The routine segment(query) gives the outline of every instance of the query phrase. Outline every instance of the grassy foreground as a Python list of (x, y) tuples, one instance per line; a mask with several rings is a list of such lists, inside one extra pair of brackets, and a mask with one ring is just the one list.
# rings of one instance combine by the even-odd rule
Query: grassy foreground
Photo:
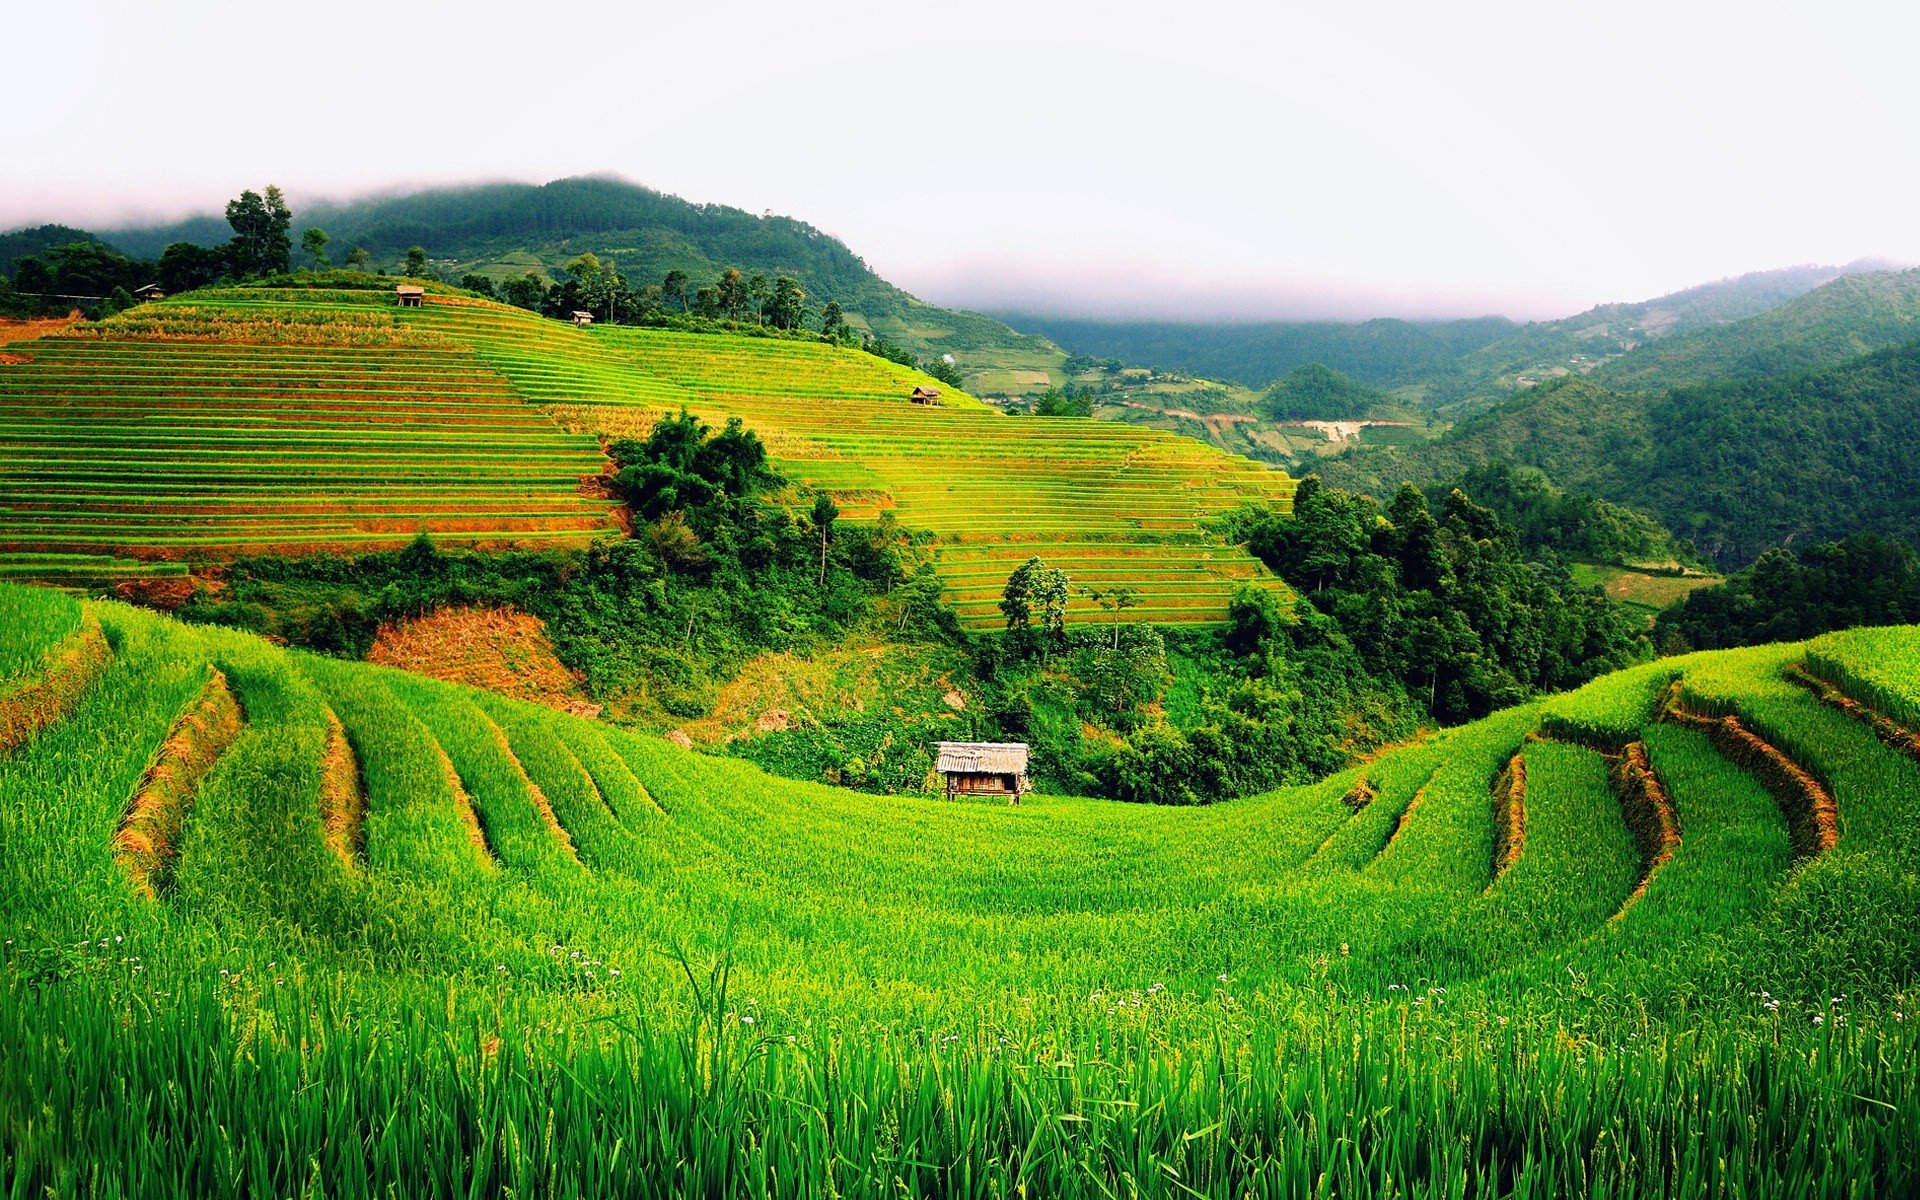
[(787, 781), (515, 701), (47, 592), (0, 587), (0, 1195), (531, 1195), (1908, 1196), (1920, 1179), (1920, 1055), (1908, 1009), (1920, 959), (1920, 768), (1887, 723), (1903, 677), (1873, 667), (1920, 648), (1920, 629), (1669, 660), (1458, 729), (1318, 784), (1195, 810), (1037, 797), (1018, 808), (856, 794)]

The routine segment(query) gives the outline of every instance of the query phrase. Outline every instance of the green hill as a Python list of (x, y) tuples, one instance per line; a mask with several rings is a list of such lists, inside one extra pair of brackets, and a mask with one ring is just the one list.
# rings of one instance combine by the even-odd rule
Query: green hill
[(1834, 364), (1920, 336), (1920, 270), (1845, 275), (1769, 311), (1723, 326), (1703, 329), (1641, 348), (1599, 368), (1594, 377), (1616, 389), (1656, 390), (1746, 378), (1791, 374)]
[[(877, 276), (847, 245), (800, 220), (687, 201), (618, 179), (581, 176), (540, 185), (500, 184), (431, 189), (399, 195), (303, 207), (296, 215), (297, 227), (318, 226), (329, 232), (336, 259), (357, 245), (373, 255), (370, 265), (397, 272), (409, 248), (418, 245), (450, 280), (471, 272), (499, 279), (533, 270), (558, 280), (567, 261), (587, 251), (614, 261), (629, 278), (655, 282), (676, 269), (704, 284), (731, 266), (747, 272), (798, 276), (816, 305), (837, 300), (854, 325), (925, 354), (955, 353), (971, 366), (1020, 364), (1031, 356), (1058, 356), (1043, 339), (1015, 334), (994, 318), (927, 305)], [(155, 257), (172, 241), (224, 245), (231, 233), (223, 219), (210, 215), (162, 227), (115, 229), (105, 234), (112, 243), (135, 257)]]
[(888, 514), (933, 538), (934, 561), (961, 616), (980, 627), (997, 623), (999, 593), (1013, 567), (1039, 553), (1083, 582), (1136, 588), (1139, 618), (1172, 623), (1221, 620), (1232, 592), (1251, 579), (1280, 586), (1250, 555), (1210, 532), (1207, 522), (1256, 497), (1284, 502), (1293, 485), (1285, 475), (1170, 434), (1069, 418), (1006, 417), (952, 388), (932, 407), (908, 399), (929, 377), (859, 351), (807, 341), (569, 325), (437, 288), (422, 309), (397, 309), (385, 281), (342, 275), (347, 287), (208, 289), (9, 348), (21, 362), (0, 365), (0, 575), (87, 580), (250, 554), (401, 545), (424, 530), (443, 540), (483, 545), (579, 544), (611, 529), (596, 437), (643, 434), (659, 416), (688, 408), (717, 425), (739, 416), (766, 441), (778, 469), (800, 485), (831, 491), (851, 520)]
[(1920, 1181), (1920, 1035), (1916, 1033), (1919, 769), (1910, 755), (1920, 628), (1656, 662), (1387, 754), (1329, 780), (1196, 810), (1029, 796), (1020, 806), (864, 795), (788, 781), (531, 705), (54, 593), (0, 586), (0, 1171), (12, 1194), (414, 1194), (679, 1195), (1672, 1195), (1906, 1197)]
[(1541, 468), (1561, 487), (1641, 508), (1727, 566), (1739, 566), (1770, 547), (1828, 540), (1863, 530), (1920, 542), (1920, 451), (1906, 431), (1920, 379), (1920, 342), (1909, 342), (1821, 370), (1646, 393), (1614, 392), (1586, 379), (1540, 387), (1460, 425), (1429, 445), (1360, 451), (1321, 468), (1329, 481), (1385, 494), (1402, 480), (1446, 482), (1483, 463), (1507, 462)]
[(1319, 363), (1377, 388), (1447, 374), (1462, 354), (1490, 343), (1516, 327), (1505, 317), (1426, 322), (1383, 318), (1353, 323), (1329, 321), (1244, 323), (1236, 322), (1110, 321), (1025, 314), (1001, 314), (1012, 327), (1036, 330), (1074, 353), (1218, 379), (1260, 389), (1301, 366)]
[[(1498, 317), (1445, 321), (1372, 320), (1361, 322), (1119, 322), (1007, 315), (1015, 327), (1036, 329), (1074, 352), (1198, 374), (1261, 388), (1303, 365), (1318, 364), (1433, 407), (1483, 405), (1552, 377), (1588, 372), (1639, 347), (1658, 346), (1765, 313), (1843, 277), (1882, 270), (1884, 264), (1864, 260), (1844, 267), (1804, 266), (1751, 273), (1640, 302), (1604, 304), (1563, 319), (1520, 324)], [(1886, 285), (1876, 282), (1864, 286), (1869, 293)]]

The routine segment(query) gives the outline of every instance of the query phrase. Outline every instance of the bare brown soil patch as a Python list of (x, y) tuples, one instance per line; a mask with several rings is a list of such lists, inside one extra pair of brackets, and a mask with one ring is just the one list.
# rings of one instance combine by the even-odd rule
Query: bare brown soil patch
[(96, 618), (86, 616), (80, 627), (50, 653), (41, 673), (23, 685), (0, 696), (0, 755), (8, 754), (38, 734), (43, 729), (66, 716), (89, 686), (104, 672), (112, 653)]
[(596, 717), (602, 709), (585, 695), (583, 677), (559, 662), (540, 618), (509, 608), (445, 608), (423, 616), (389, 623), (380, 628), (368, 660), (441, 680), (479, 687), (511, 698), (530, 701), (577, 715)]
[(1519, 860), (1524, 848), (1525, 820), (1526, 764), (1522, 753), (1516, 753), (1494, 781), (1491, 790), (1494, 830), (1492, 865), (1489, 889)]
[(140, 606), (166, 612), (172, 612), (192, 597), (200, 582), (189, 576), (166, 576), (119, 581), (114, 586), (114, 594), (120, 600)]
[(114, 843), (116, 856), (127, 870), (136, 891), (151, 899), (169, 889), (186, 818), (194, 802), (201, 782), (241, 731), (245, 718), (221, 671), (213, 670), (198, 697), (176, 722), (134, 794)]
[(1823, 784), (1777, 748), (1747, 728), (1737, 716), (1716, 717), (1694, 711), (1684, 702), (1680, 680), (1674, 681), (1662, 710), (1662, 717), (1704, 732), (1720, 753), (1750, 773), (1776, 798), (1786, 819), (1795, 859), (1810, 858), (1833, 848), (1839, 839), (1837, 805)]
[[(0, 318), (0, 345), (33, 340), (59, 331), (73, 324), (80, 318), (76, 312), (66, 317), (25, 320)], [(10, 361), (25, 361), (25, 358), (15, 358)]]
[(366, 799), (357, 758), (342, 725), (335, 714), (327, 711), (328, 732), (322, 763), (321, 814), (328, 845), (349, 867), (357, 867), (364, 855)]
[(1352, 813), (1358, 813), (1367, 807), (1375, 797), (1376, 791), (1366, 778), (1362, 777), (1340, 800)]

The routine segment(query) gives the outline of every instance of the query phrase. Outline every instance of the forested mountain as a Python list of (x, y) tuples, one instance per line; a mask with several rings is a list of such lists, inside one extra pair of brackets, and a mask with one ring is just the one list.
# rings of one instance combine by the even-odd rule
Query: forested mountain
[(1418, 322), (1387, 318), (1351, 323), (1329, 321), (1248, 323), (1116, 322), (1022, 314), (1000, 314), (1013, 328), (1034, 330), (1076, 353), (1262, 387), (1303, 365), (1321, 364), (1377, 388), (1448, 372), (1460, 356), (1519, 328), (1510, 319), (1495, 316), (1451, 321)]
[(1580, 378), (1543, 385), (1458, 426), (1428, 446), (1361, 450), (1329, 462), (1321, 471), (1332, 482), (1388, 496), (1402, 479), (1430, 483), (1448, 481), (1483, 463), (1508, 462), (1541, 468), (1560, 486), (1650, 512), (1724, 566), (1739, 566), (1771, 547), (1827, 540), (1862, 531), (1920, 541), (1920, 442), (1911, 432), (1920, 405), (1920, 341), (1908, 342), (1817, 371), (1678, 388), (1670, 392), (1617, 392)]
[[(1402, 398), (1438, 407), (1483, 405), (1555, 376), (1582, 374), (1653, 343), (1695, 335), (1765, 313), (1845, 276), (1881, 270), (1886, 264), (1863, 261), (1842, 267), (1809, 265), (1745, 274), (1641, 302), (1604, 304), (1568, 318), (1521, 325), (1502, 317), (1420, 322), (1380, 319), (1358, 323), (1317, 322), (1227, 323), (1111, 322), (1019, 315), (1005, 318), (1017, 328), (1036, 330), (1074, 352), (1263, 386), (1304, 364), (1318, 363), (1376, 387), (1397, 389)], [(1855, 348), (1854, 354), (1888, 343), (1884, 340)], [(1868, 296), (1883, 290), (1877, 283), (1860, 289)]]
[(1774, 309), (1729, 324), (1696, 330), (1639, 349), (1599, 368), (1594, 377), (1617, 389), (1665, 389), (1729, 379), (1788, 374), (1828, 366), (1920, 335), (1920, 269), (1847, 275), (1834, 280)]
[(43, 256), (49, 248), (81, 242), (99, 242), (98, 238), (83, 230), (63, 225), (50, 224), (0, 234), (0, 276), (12, 277), (19, 259)]
[[(678, 269), (700, 283), (712, 280), (725, 269), (797, 276), (815, 305), (837, 300), (851, 324), (923, 353), (974, 350), (1050, 352), (1043, 338), (1016, 334), (993, 318), (927, 305), (880, 278), (843, 242), (800, 220), (712, 204), (697, 204), (625, 181), (586, 176), (537, 185), (510, 183), (434, 189), (394, 196), (297, 207), (296, 226), (325, 228), (336, 259), (358, 246), (370, 252), (372, 266), (396, 269), (412, 246), (424, 248), (430, 264), (452, 279), (471, 272), (501, 279), (533, 270), (558, 279), (566, 262), (585, 251), (613, 261), (627, 278), (655, 281)], [(223, 219), (210, 215), (160, 227), (112, 230), (105, 235), (115, 245), (135, 257), (155, 257), (172, 241), (224, 244), (232, 233)]]

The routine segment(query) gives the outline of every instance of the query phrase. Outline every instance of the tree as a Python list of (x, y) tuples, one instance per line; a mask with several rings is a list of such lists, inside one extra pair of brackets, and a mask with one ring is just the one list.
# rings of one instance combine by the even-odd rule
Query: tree
[(832, 538), (834, 523), (840, 513), (827, 491), (816, 492), (811, 518), (819, 539), (820, 557), (819, 584), (824, 587), (827, 564), (828, 545)]
[(496, 290), (492, 280), (485, 276), (473, 273), (469, 273), (462, 276), (460, 286), (465, 289), (493, 299), (496, 295)]
[(427, 270), (427, 261), (426, 254), (423, 248), (417, 245), (407, 249), (403, 270), (403, 274), (409, 277), (422, 278), (426, 276)]
[(743, 315), (751, 305), (746, 284), (739, 269), (727, 268), (722, 274), (717, 286), (716, 301), (722, 315), (733, 318)]
[(776, 279), (772, 293), (762, 305), (762, 313), (767, 323), (777, 329), (786, 330), (797, 330), (804, 319), (806, 294), (796, 279), (783, 275)]
[(687, 286), (690, 278), (685, 271), (674, 269), (667, 272), (662, 281), (661, 292), (663, 301), (683, 313), (688, 309)]
[(1058, 417), (1091, 417), (1093, 410), (1093, 403), (1090, 394), (1065, 391), (1059, 388), (1051, 388), (1035, 400), (1033, 410), (1034, 415)]
[(162, 252), (158, 265), (158, 281), (164, 290), (172, 295), (215, 283), (230, 269), (229, 250), (221, 247), (203, 247), (192, 243), (177, 242), (169, 245)]
[(1125, 610), (1138, 606), (1141, 593), (1136, 589), (1124, 586), (1117, 586), (1104, 590), (1088, 586), (1080, 591), (1111, 617), (1112, 648), (1118, 650), (1122, 625), (1121, 617)]
[(822, 313), (822, 334), (826, 339), (838, 341), (848, 329), (841, 305), (836, 301), (828, 301)]
[(302, 250), (309, 258), (314, 269), (318, 270), (328, 265), (326, 247), (330, 239), (328, 234), (322, 229), (315, 227), (310, 227), (303, 232), (301, 239)]
[(962, 386), (962, 374), (951, 354), (946, 354), (921, 365), (921, 369), (947, 386), (957, 389)]
[(269, 185), (264, 196), (248, 189), (226, 206), (226, 217), (234, 232), (230, 245), (231, 262), (236, 273), (244, 279), (290, 270), (292, 249), (290, 233), (291, 214), (279, 189)]
[(498, 290), (499, 296), (505, 303), (531, 311), (539, 311), (548, 291), (548, 283), (537, 274), (529, 272), (520, 276), (509, 278), (500, 285)]
[(52, 273), (43, 261), (30, 256), (16, 259), (14, 285), (16, 292), (32, 295), (45, 295), (56, 291)]
[(1071, 584), (1066, 572), (1049, 566), (1036, 555), (1010, 574), (1000, 605), (1009, 632), (1023, 637), (1038, 636), (1043, 656), (1064, 637), (1064, 621)]
[(364, 270), (371, 258), (370, 254), (364, 247), (356, 246), (349, 253), (346, 260), (347, 265), (354, 270)]

